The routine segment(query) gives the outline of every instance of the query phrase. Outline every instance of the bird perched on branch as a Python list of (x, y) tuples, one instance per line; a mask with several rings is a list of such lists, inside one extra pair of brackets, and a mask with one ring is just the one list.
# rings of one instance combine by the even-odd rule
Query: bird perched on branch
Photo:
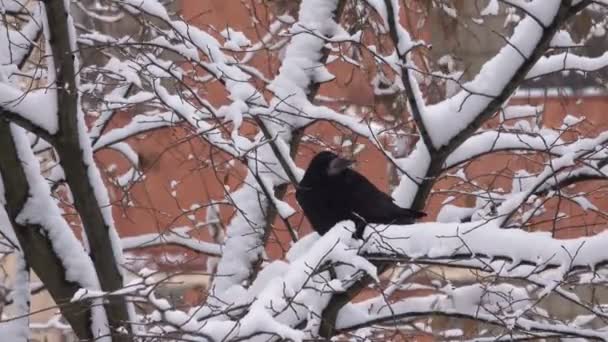
[(332, 228), (337, 223), (344, 220), (353, 220), (356, 226), (355, 238), (361, 239), (366, 225), (370, 223), (381, 224), (393, 224), (400, 225), (413, 223), (415, 219), (426, 216), (425, 213), (397, 206), (391, 197), (378, 189), (362, 175), (349, 167), (355, 162), (340, 157), (330, 151), (324, 151), (317, 154), (310, 163), (296, 191), (296, 198), (315, 231), (322, 235)]

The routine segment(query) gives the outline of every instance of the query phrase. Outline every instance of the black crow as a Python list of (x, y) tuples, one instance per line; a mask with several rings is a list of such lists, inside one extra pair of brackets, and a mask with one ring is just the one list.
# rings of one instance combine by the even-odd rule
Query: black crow
[(330, 151), (324, 151), (317, 154), (310, 163), (303, 178), (297, 187), (296, 198), (312, 226), (320, 235), (324, 234), (337, 223), (343, 220), (353, 220), (356, 226), (355, 238), (361, 239), (367, 223), (386, 224), (412, 224), (414, 219), (426, 216), (425, 213), (399, 207), (390, 196), (382, 192), (363, 176), (350, 168), (354, 161), (341, 158)]

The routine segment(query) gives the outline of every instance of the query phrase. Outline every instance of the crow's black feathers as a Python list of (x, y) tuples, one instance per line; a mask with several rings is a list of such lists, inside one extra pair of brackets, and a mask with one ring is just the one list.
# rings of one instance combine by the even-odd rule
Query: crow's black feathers
[(362, 175), (348, 167), (353, 163), (331, 152), (325, 151), (316, 155), (311, 162), (296, 192), (296, 198), (312, 226), (319, 234), (323, 235), (337, 223), (343, 220), (353, 220), (356, 225), (355, 238), (362, 238), (363, 231), (367, 223), (386, 224), (413, 224), (414, 219), (426, 216), (425, 213), (399, 207), (394, 203), (392, 198), (378, 189)]

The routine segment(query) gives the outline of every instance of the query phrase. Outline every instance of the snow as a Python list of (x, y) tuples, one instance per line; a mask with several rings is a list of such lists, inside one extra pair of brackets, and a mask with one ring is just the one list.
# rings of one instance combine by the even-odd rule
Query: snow
[(400, 4), (399, 0), (389, 0), (391, 1), (394, 17), (394, 21), (396, 28), (398, 38), (397, 49), (399, 56), (403, 56), (415, 45), (411, 38), (409, 32), (401, 25), (400, 14)]
[[(196, 27), (179, 20), (172, 20), (163, 5), (156, 0), (121, 0), (129, 8), (135, 12), (143, 11), (164, 20), (178, 34), (187, 40), (190, 46), (167, 44), (166, 47), (203, 64), (206, 70), (224, 83), (229, 93), (229, 97), (235, 104), (232, 108), (230, 116), (239, 120), (244, 114), (248, 103), (259, 105), (266, 105), (263, 97), (249, 82), (250, 76), (235, 65), (229, 63), (229, 59), (221, 50), (222, 45), (212, 36)], [(204, 53), (212, 62), (200, 61), (198, 52)], [(177, 105), (183, 109), (184, 105), (173, 101), (170, 105)], [(237, 126), (233, 133), (233, 137), (238, 135)], [(154, 88), (160, 89), (158, 81)], [(226, 33), (234, 33), (239, 36), (236, 32), (228, 31)]]
[[(282, 217), (287, 217), (294, 212), (288, 205), (277, 200), (273, 195), (273, 187), (283, 183), (288, 179), (270, 145), (266, 143), (257, 148), (255, 158), (248, 159), (248, 172), (243, 187), (230, 195), (230, 200), (237, 204), (239, 210), (227, 228), (223, 255), (217, 266), (218, 277), (214, 278), (213, 288), (217, 297), (232, 296), (233, 291), (240, 293), (244, 291), (243, 285), (247, 287), (252, 265), (261, 258), (263, 249), (262, 237), (265, 226), (265, 210), (270, 199)], [(265, 114), (260, 119), (274, 140), (284, 160), (288, 161), (288, 166), (297, 178), (301, 174), (289, 156), (287, 144), (291, 136), (291, 130), (308, 123), (309, 119), (299, 120), (297, 115), (292, 118), (280, 112), (304, 109), (308, 113), (315, 110), (323, 114), (325, 111), (312, 106), (306, 96), (310, 84), (327, 79), (327, 70), (318, 63), (325, 41), (313, 35), (301, 33), (293, 36), (286, 52), (278, 75), (267, 88), (273, 92), (274, 96), (269, 107), (251, 111), (253, 115)], [(325, 36), (330, 36), (337, 31), (337, 25), (332, 17), (338, 1), (305, 0), (301, 3), (298, 22), (294, 25), (299, 29), (304, 28)], [(241, 101), (249, 103), (251, 95), (257, 92), (249, 86), (240, 85), (238, 87), (226, 81), (226, 88), (230, 91), (232, 101)], [(281, 114), (282, 126), (277, 125), (271, 117)], [(265, 136), (260, 133), (255, 138), (255, 142), (264, 142)], [(272, 198), (268, 199), (261, 191), (263, 185)], [(251, 148), (251, 142), (239, 139), (248, 145), (247, 149)], [(254, 172), (258, 174), (262, 184), (254, 176)], [(264, 104), (258, 99), (258, 104)]]
[(458, 18), (458, 14), (456, 9), (447, 5), (448, 4), (441, 4), (441, 9), (450, 17), (454, 18)]
[(543, 130), (537, 134), (523, 134), (492, 131), (481, 132), (472, 136), (463, 143), (455, 150), (450, 154), (446, 161), (446, 167), (452, 167), (464, 162), (492, 152), (515, 150), (523, 150), (564, 153), (563, 141), (561, 141), (559, 133), (551, 130)]
[[(312, 34), (302, 33), (293, 36), (287, 48), (277, 77), (266, 88), (274, 93), (274, 97), (269, 106), (274, 109), (273, 116), (279, 115), (281, 111), (291, 112), (301, 110), (310, 115), (311, 110), (306, 109), (312, 106), (306, 97), (309, 85), (315, 82), (327, 81), (333, 77), (325, 67), (319, 63), (321, 52), (325, 44), (324, 40)], [(293, 26), (298, 30), (304, 29), (308, 31), (318, 32), (321, 36), (332, 36), (339, 31), (337, 23), (332, 19), (338, 1), (333, 0), (327, 1), (309, 0), (301, 3), (299, 14), (299, 21)], [(301, 126), (310, 121), (304, 117), (280, 115), (290, 121), (288, 123)]]
[(224, 47), (230, 49), (237, 50), (237, 51), (246, 46), (251, 46), (251, 42), (242, 32), (233, 30), (232, 28), (226, 28), (220, 33), (226, 40)]
[[(29, 146), (29, 141), (23, 129), (11, 123), (11, 129), (20, 160), (21, 160), (28, 183), (30, 196), (27, 200), (22, 210), (15, 220), (19, 223), (26, 225), (31, 224), (40, 225), (51, 242), (54, 251), (60, 260), (65, 270), (67, 281), (75, 282), (84, 288), (89, 288), (93, 290), (100, 290), (100, 286), (95, 269), (91, 260), (80, 243), (74, 235), (70, 227), (64, 219), (60, 210), (53, 202), (49, 187), (41, 175), (39, 163)], [(108, 323), (103, 306), (94, 306), (92, 310), (93, 322), (91, 329), (93, 334), (102, 340), (107, 339)]]
[(375, 11), (379, 14), (382, 19), (385, 26), (386, 27), (388, 27), (387, 10), (384, 0), (367, 0), (366, 2), (371, 6), (373, 7)]
[(313, 232), (309, 234), (298, 240), (298, 242), (292, 245), (287, 254), (286, 257), (287, 260), (292, 263), (307, 253), (316, 243), (320, 236), (317, 232)]
[(276, 260), (271, 263), (265, 266), (257, 275), (255, 280), (252, 284), (248, 290), (248, 295), (249, 295), (255, 298), (273, 282), (282, 277), (286, 274), (289, 268), (289, 263), (280, 260)]
[(64, 264), (68, 281), (81, 282), (86, 286), (94, 288), (99, 286), (93, 266), (80, 244), (63, 218), (59, 209), (53, 202), (48, 186), (40, 174), (40, 167), (38, 161), (29, 148), (23, 129), (12, 124), (11, 128), (16, 144), (30, 187), (30, 195), (22, 211), (15, 220), (21, 224), (39, 224), (47, 231), (57, 253)]
[[(505, 225), (515, 211), (536, 191), (547, 189), (561, 178), (560, 172), (574, 165), (575, 161), (595, 151), (596, 147), (600, 146), (608, 140), (608, 132), (604, 132), (593, 138), (581, 139), (567, 145), (560, 146), (556, 151), (559, 156), (550, 160), (545, 166), (544, 170), (534, 177), (527, 180), (519, 191), (513, 193), (507, 196), (497, 209), (498, 221), (500, 225)], [(583, 208), (587, 207), (587, 203), (578, 202)]]
[(114, 73), (122, 78), (124, 78), (126, 82), (135, 84), (137, 87), (142, 88), (141, 79), (139, 73), (141, 71), (141, 67), (134, 61), (121, 61), (114, 57), (111, 57), (103, 68)]
[[(330, 293), (342, 290), (341, 282), (348, 282), (357, 272), (362, 271), (378, 281), (375, 267), (362, 257), (357, 255), (356, 241), (351, 237), (355, 225), (351, 222), (341, 222), (321, 238), (302, 256), (287, 264), (282, 262), (270, 264), (267, 271), (261, 275), (260, 284), (252, 287), (250, 294), (257, 294), (256, 298), (251, 305), (249, 313), (240, 321), (243, 326), (250, 324), (260, 324), (260, 316), (265, 319), (264, 323), (256, 329), (269, 329), (283, 335), (288, 334), (297, 340), (301, 340), (303, 332), (294, 330), (288, 327), (297, 325), (305, 316), (304, 310), (308, 311), (308, 317), (319, 317), (330, 298)], [(327, 272), (320, 272), (319, 268), (326, 264), (336, 264), (344, 263), (349, 266), (336, 266), (336, 272), (340, 278), (331, 282), (326, 282)], [(318, 328), (318, 321), (308, 322), (306, 330)], [(305, 306), (292, 304), (305, 303)], [(260, 288), (264, 288), (261, 292), (257, 292)]]
[(197, 128), (197, 132), (210, 143), (226, 152), (238, 158), (253, 147), (251, 143), (248, 139), (237, 134), (233, 134), (230, 140), (223, 138), (221, 132), (217, 127), (203, 120), (207, 117), (201, 110), (186, 102), (178, 95), (171, 95), (166, 88), (161, 85), (160, 80), (156, 80), (154, 87), (155, 91), (161, 101), (165, 103), (170, 108), (180, 117), (187, 122), (193, 127)]
[(173, 244), (180, 245), (201, 253), (213, 255), (221, 255), (221, 246), (219, 245), (195, 239), (188, 235), (192, 228), (186, 227), (178, 227), (180, 228), (175, 228), (161, 234), (154, 233), (137, 235), (138, 236), (124, 237), (120, 240), (124, 250), (154, 246), (166, 244)]
[(556, 268), (567, 270), (575, 268), (593, 269), (596, 265), (600, 265), (607, 257), (604, 247), (608, 241), (608, 233), (601, 233), (594, 236), (565, 240), (553, 239), (550, 233), (542, 232), (530, 232), (514, 229), (501, 229), (497, 221), (478, 221), (466, 223), (421, 223), (405, 226), (391, 226), (379, 225), (365, 231), (364, 237), (370, 239), (361, 249), (366, 254), (376, 254), (422, 260), (428, 259), (439, 260), (453, 258), (458, 255), (486, 260), (500, 259), (505, 261), (507, 266), (504, 270), (494, 269), (503, 276), (511, 274), (519, 274), (517, 268), (536, 267), (540, 271)]
[(27, 121), (51, 134), (55, 134), (58, 129), (56, 96), (56, 92), (52, 89), (44, 90), (30, 90), (25, 92), (15, 88), (11, 85), (0, 82), (0, 108), (16, 114), (20, 116)]
[[(99, 290), (100, 286), (91, 261), (73, 235), (72, 231), (63, 219), (59, 210), (53, 203), (44, 203), (50, 201), (50, 192), (48, 188), (39, 189), (40, 195), (30, 197), (24, 211), (19, 215), (19, 219), (38, 223), (46, 226), (53, 245), (61, 243), (63, 251), (57, 253), (76, 253), (69, 256), (70, 262), (78, 264), (78, 266), (66, 267), (68, 280), (78, 282), (82, 287), (94, 290)], [(111, 245), (114, 260), (106, 260), (106, 262), (114, 262), (119, 272), (123, 271), (120, 266), (123, 262), (122, 249), (114, 224), (111, 205), (107, 190), (93, 158), (93, 150), (91, 146), (91, 140), (88, 134), (80, 97), (78, 97), (76, 105), (77, 111), (76, 115), (77, 127), (76, 127), (81, 154), (78, 158), (82, 160), (87, 172), (87, 177), (105, 224)], [(92, 310), (93, 322), (91, 329), (94, 336), (101, 335), (100, 338), (109, 340), (107, 317), (102, 306), (94, 306)], [(73, 19), (69, 12), (70, 4), (68, 0), (64, 2), (66, 16), (68, 35), (71, 51), (77, 51), (76, 34)], [(56, 70), (52, 62), (54, 56), (50, 56), (47, 60), (49, 64), (49, 71), (48, 83), (53, 84), (57, 78), (55, 74)], [(76, 72), (73, 84), (60, 85), (66, 92), (80, 87), (80, 75)], [(74, 52), (74, 70), (80, 70), (79, 56)], [(39, 168), (36, 164), (36, 172), (32, 172), (28, 177), (33, 185), (34, 174), (40, 177)], [(45, 19), (44, 28), (46, 37), (51, 37), (48, 23)], [(40, 210), (47, 210), (48, 214), (40, 218)], [(63, 263), (66, 264), (68, 258), (61, 257)], [(56, 225), (61, 228), (49, 230)], [(47, 38), (46, 42), (47, 48), (50, 44)], [(102, 303), (100, 298), (97, 303)], [(136, 321), (134, 316), (131, 321)]]
[[(224, 39), (218, 40), (209, 34), (180, 20), (173, 20), (159, 0), (120, 0), (120, 4), (136, 15), (151, 15), (167, 23), (157, 28), (163, 34), (146, 41), (174, 52), (200, 66), (228, 92), (227, 101), (217, 108), (195, 94), (187, 102), (159, 79), (150, 82), (154, 89), (127, 96), (124, 86), (104, 98), (110, 102), (87, 135), (82, 113), (79, 113), (79, 133), (84, 150), (83, 155), (100, 206), (110, 206), (107, 194), (92, 158), (93, 151), (108, 147), (120, 152), (136, 167), (138, 163), (137, 153), (123, 140), (136, 134), (182, 122), (195, 128), (198, 135), (247, 166), (247, 175), (242, 186), (225, 197), (238, 209), (227, 227), (225, 239), (215, 225), (208, 225), (219, 245), (191, 238), (189, 226), (170, 231), (123, 238), (120, 242), (114, 229), (110, 210), (103, 211), (112, 236), (116, 262), (123, 262), (119, 250), (169, 243), (178, 244), (220, 259), (206, 305), (185, 313), (172, 307), (167, 300), (154, 296), (150, 283), (146, 295), (157, 311), (149, 316), (158, 324), (161, 319), (193, 336), (204, 336), (214, 340), (234, 339), (263, 340), (274, 337), (298, 341), (314, 337), (322, 313), (332, 294), (343, 291), (364, 273), (377, 280), (375, 267), (358, 252), (442, 262), (456, 257), (477, 266), (478, 258), (491, 266), (509, 264), (497, 274), (516, 277), (518, 267), (530, 270), (529, 263), (539, 267), (582, 268), (601, 263), (601, 246), (606, 235), (574, 240), (554, 240), (547, 234), (500, 229), (500, 220), (460, 224), (455, 222), (482, 210), (445, 204), (436, 219), (443, 222), (399, 227), (376, 226), (366, 232), (369, 239), (359, 251), (361, 242), (352, 240), (352, 222), (341, 223), (322, 238), (314, 232), (294, 243), (284, 260), (272, 261), (265, 255), (266, 209), (273, 204), (284, 219), (296, 211), (274, 195), (275, 187), (290, 181), (277, 157), (282, 157), (297, 180), (303, 173), (288, 154), (293, 129), (304, 127), (316, 120), (326, 120), (343, 125), (377, 144), (384, 127), (364, 122), (357, 114), (317, 105), (309, 98), (311, 85), (329, 81), (335, 78), (320, 61), (323, 49), (331, 42), (360, 40), (360, 33), (348, 34), (332, 17), (337, 0), (302, 0), (298, 21), (283, 16), (279, 19), (293, 25), (286, 31), (278, 21), (262, 39), (263, 43), (252, 44), (243, 33), (227, 28), (220, 32)], [(509, 42), (463, 90), (445, 101), (426, 107), (414, 74), (409, 75), (415, 98), (434, 147), (442, 146), (473, 120), (501, 90), (524, 60), (517, 50), (529, 56), (542, 32), (536, 19), (545, 24), (552, 22), (559, 4), (545, 1), (511, 1), (534, 15), (522, 20)], [(427, 314), (433, 310), (497, 321), (496, 312), (516, 315), (530, 304), (527, 292), (512, 285), (495, 283), (490, 286), (469, 285), (454, 289), (447, 287), (438, 289), (441, 293), (422, 298), (406, 299), (389, 308), (384, 297), (347, 306), (339, 316), (339, 327), (346, 328), (371, 320), (387, 318), (392, 314)], [(536, 189), (552, 182), (549, 169), (573, 167), (577, 158), (601, 143), (597, 138), (568, 145), (560, 139), (560, 132), (544, 129), (520, 120), (514, 124), (529, 134), (492, 131), (480, 131), (466, 141), (449, 156), (444, 167), (452, 167), (486, 153), (513, 149), (546, 152), (555, 157), (540, 174), (532, 175), (511, 193), (499, 197), (499, 214), (514, 211)], [(400, 170), (400, 182), (393, 194), (399, 206), (407, 207), (412, 204), (418, 185), (427, 174), (431, 159), (430, 147), (420, 139), (412, 153), (406, 158), (390, 158)], [(253, 50), (265, 48), (276, 36), (290, 37), (278, 76), (263, 90), (254, 88), (251, 75), (267, 80), (258, 69), (238, 63), (253, 60)], [(182, 77), (185, 73), (169, 61), (151, 55), (142, 57), (142, 62), (161, 63), (162, 68), (142, 70), (139, 64), (111, 59), (104, 68), (122, 76), (126, 82), (141, 88), (146, 72), (161, 77)], [(112, 117), (114, 110), (137, 103), (148, 103), (167, 112), (154, 111), (134, 117), (130, 123), (102, 134), (101, 129)], [(403, 61), (409, 66), (412, 62), (405, 54), (415, 44), (397, 19), (397, 52), (387, 58), (390, 67), (400, 68)], [(533, 106), (507, 106), (501, 114), (502, 128), (510, 129), (513, 121), (538, 115), (542, 108)], [(387, 4), (399, 20), (399, 1), (367, 0), (388, 26)], [(260, 118), (269, 135), (241, 136), (242, 123)], [(567, 64), (574, 68), (600, 68), (606, 65), (602, 56), (589, 61), (574, 59)], [(557, 68), (556, 62), (549, 58), (540, 61), (527, 77), (534, 77)], [(508, 324), (544, 329), (545, 324), (508, 316)], [(482, 15), (497, 15), (498, 1), (490, 0)], [(81, 292), (86, 297), (108, 295), (90, 286)], [(329, 271), (319, 268), (335, 262), (337, 279), (329, 279)], [(595, 208), (581, 196), (575, 196), (571, 199), (586, 209)], [(390, 81), (392, 93), (403, 89), (398, 78)], [(207, 212), (207, 222), (218, 219), (218, 212), (210, 207)], [(578, 255), (573, 264), (571, 256), (584, 241), (585, 252)], [(559, 32), (552, 44), (563, 44), (569, 38)], [(109, 38), (94, 33), (85, 36), (93, 42)], [(223, 48), (244, 51), (234, 56), (224, 54)], [(449, 337), (461, 336), (462, 331), (450, 330), (443, 335)], [(274, 96), (268, 105), (263, 99), (269, 89)], [(136, 173), (132, 168), (120, 178), (121, 182)], [(403, 272), (396, 282), (404, 282), (411, 273)], [(454, 9), (443, 6), (445, 12), (456, 15)], [(235, 308), (234, 317), (223, 310)], [(553, 279), (544, 271), (541, 280)], [(306, 319), (305, 329), (295, 328)], [(482, 300), (483, 310), (474, 312)], [(217, 121), (232, 124), (218, 127)], [(461, 169), (455, 176), (466, 177)], [(567, 118), (563, 123), (572, 123), (575, 119)], [(200, 322), (191, 317), (207, 318)], [(589, 167), (579, 172), (593, 172)], [(396, 291), (397, 284), (386, 291)]]
[[(7, 28), (11, 27), (4, 22), (0, 27), (0, 70), (8, 65), (15, 64), (20, 64), (25, 56), (28, 52), (30, 46), (35, 39), (37, 34), (41, 28), (39, 20), (40, 11), (36, 10), (29, 19), (29, 21), (23, 26), (21, 30), (17, 31)], [(22, 5), (16, 1), (0, 0), (0, 13), (2, 13), (2, 8), (15, 11), (20, 10)], [(4, 81), (2, 76), (0, 72), (0, 81)], [(5, 81), (10, 81), (7, 76)]]
[(521, 308), (532, 301), (524, 289), (505, 283), (499, 283), (494, 285), (482, 285), (478, 284), (462, 286), (452, 290), (448, 290), (444, 293), (420, 297), (407, 298), (391, 304), (383, 306), (369, 313), (365, 311), (365, 306), (358, 304), (351, 305), (345, 310), (340, 311), (337, 322), (338, 329), (344, 329), (370, 321), (378, 320), (383, 318), (396, 317), (407, 314), (411, 316), (427, 313), (431, 311), (458, 314), (473, 317), (482, 317), (482, 319), (498, 317), (512, 313)]
[(249, 275), (251, 264), (260, 258), (263, 248), (260, 244), (260, 237), (263, 233), (265, 222), (265, 214), (259, 209), (267, 207), (267, 201), (266, 197), (262, 195), (258, 198), (258, 192), (251, 188), (248, 184), (257, 184), (251, 173), (248, 173), (244, 186), (231, 194), (230, 199), (237, 204), (239, 210), (226, 229), (226, 239), (223, 247), (224, 255), (218, 264), (217, 273), (219, 276), (215, 278), (214, 285), (217, 290), (227, 294), (237, 289), (240, 285)]
[(571, 47), (576, 45), (576, 44), (568, 31), (563, 30), (559, 30), (552, 39), (550, 43), (551, 48), (552, 47)]
[[(370, 322), (377, 322), (388, 321), (403, 317), (410, 318), (423, 317), (432, 313), (460, 318), (467, 317), (484, 322), (489, 322), (513, 330), (518, 330), (553, 333), (558, 332), (595, 339), (606, 340), (608, 334), (600, 329), (582, 329), (576, 326), (562, 323), (558, 320), (547, 320), (527, 318), (521, 315), (528, 306), (534, 304), (534, 299), (529, 296), (524, 289), (504, 282), (490, 285), (475, 284), (462, 286), (453, 290), (421, 297), (412, 297), (403, 299), (390, 305), (383, 306), (380, 310), (371, 313), (365, 312), (365, 307), (355, 304), (347, 305), (339, 314), (337, 324), (338, 329), (352, 329)], [(532, 309), (531, 316), (541, 310), (537, 307)], [(497, 340), (496, 335), (488, 339), (488, 341)], [(506, 340), (510, 340), (516, 335), (510, 334)], [(485, 340), (477, 338), (476, 341)]]
[(96, 151), (107, 147), (111, 147), (127, 154), (124, 155), (128, 157), (133, 154), (124, 149), (125, 146), (118, 145), (120, 142), (136, 135), (160, 128), (170, 126), (179, 121), (175, 114), (171, 113), (163, 113), (155, 115), (146, 115), (148, 114), (137, 115), (130, 120), (128, 124), (122, 127), (113, 129), (99, 136), (92, 149)]
[(489, 0), (487, 6), (483, 9), (482, 9), (480, 13), (482, 16), (493, 15), (498, 15), (500, 7), (498, 1), (499, 0)]
[[(124, 142), (120, 142), (107, 146), (110, 148), (121, 153), (133, 166), (134, 167), (138, 167), (139, 165), (139, 156), (137, 153), (128, 143)], [(93, 150), (96, 150), (95, 146)]]
[(17, 12), (24, 8), (25, 6), (24, 2), (21, 0), (0, 0), (0, 13), (4, 14), (5, 13), (10, 11), (11, 12)]
[[(267, 341), (267, 334), (274, 334), (286, 339), (301, 341), (308, 335), (303, 331), (292, 328), (307, 317), (312, 318), (310, 311), (319, 316), (330, 298), (331, 293), (341, 288), (340, 281), (326, 283), (323, 278), (327, 276), (328, 271), (320, 271), (321, 266), (332, 263), (340, 263), (350, 265), (339, 268), (337, 273), (342, 275), (341, 281), (347, 281), (357, 272), (362, 271), (377, 279), (375, 267), (357, 254), (356, 242), (351, 237), (354, 227), (352, 222), (344, 222), (339, 224), (319, 240), (299, 258), (289, 263), (279, 261), (266, 265), (248, 291), (235, 287), (228, 290), (231, 295), (230, 304), (237, 306), (242, 302), (249, 304), (248, 311), (238, 321), (208, 320), (198, 324), (189, 314), (176, 310), (171, 310), (168, 303), (150, 296), (158, 311), (151, 316), (158, 320), (162, 318), (174, 325), (180, 325), (183, 331), (206, 335), (216, 340), (229, 340), (243, 338), (253, 341)], [(312, 331), (319, 327), (309, 324), (316, 320), (310, 320), (305, 330)]]
[[(30, 280), (29, 268), (25, 260), (25, 256), (20, 252), (15, 252), (15, 265), (11, 287), (11, 291), (7, 297), (10, 301), (12, 299), (13, 303), (7, 311), (16, 319), (4, 321), (7, 317), (3, 317), (0, 321), (0, 336), (10, 336), (12, 341), (19, 342), (25, 342), (29, 341), (30, 335), (30, 330), (29, 326), (30, 320), (30, 299), (29, 278)], [(0, 210), (4, 211), (4, 207)]]
[(392, 277), (390, 281), (390, 285), (384, 290), (382, 295), (364, 300), (357, 303), (357, 307), (363, 307), (368, 312), (372, 312), (376, 311), (382, 307), (390, 304), (387, 300), (397, 291), (402, 289), (411, 290), (418, 288), (427, 290), (430, 289), (434, 289), (434, 287), (425, 286), (417, 284), (411, 282), (407, 282), (413, 275), (422, 270), (422, 267), (414, 264), (404, 265), (399, 272)]
[(558, 54), (547, 57), (547, 56), (541, 57), (531, 70), (527, 73), (526, 78), (530, 79), (565, 70), (577, 70), (589, 72), (601, 69), (608, 66), (608, 52), (605, 52), (601, 55), (597, 57), (589, 57), (581, 56), (568, 52)]
[(431, 157), (422, 139), (420, 139), (417, 143), (414, 149), (408, 157), (397, 160), (397, 164), (404, 174), (401, 176), (399, 184), (394, 190), (392, 194), (396, 204), (404, 208), (409, 208), (412, 204), (418, 188), (418, 184), (423, 180), (430, 164)]
[[(556, 15), (560, 5), (560, 1), (556, 0), (536, 0), (532, 1), (522, 0), (509, 0), (504, 2), (511, 5), (513, 5), (522, 10), (527, 14), (537, 20), (545, 27), (549, 26)], [(547, 2), (549, 4), (547, 7)]]
[(516, 119), (521, 118), (535, 117), (544, 110), (542, 105), (537, 106), (527, 105), (511, 105), (504, 108), (501, 112), (501, 121)]
[[(471, 81), (464, 84), (463, 89), (455, 95), (441, 102), (426, 107), (423, 113), (423, 121), (431, 137), (434, 147), (439, 148), (445, 145), (476, 118), (483, 109), (501, 92), (524, 61), (524, 57), (529, 56), (536, 47), (544, 31), (533, 18), (525, 17), (516, 27), (509, 41), (494, 57), (484, 64), (476, 77)], [(559, 2), (552, 2), (544, 7), (546, 13), (555, 13), (559, 6)], [(449, 121), (450, 125), (442, 124)]]
[(454, 222), (462, 222), (463, 218), (471, 217), (474, 212), (475, 212), (475, 208), (459, 207), (451, 204), (443, 205), (437, 216), (437, 222), (445, 223)]
[(583, 116), (578, 116), (570, 114), (568, 114), (564, 117), (563, 122), (563, 123), (566, 127), (570, 126), (574, 126), (581, 122), (585, 120), (585, 117)]
[[(93, 158), (93, 149), (91, 145), (91, 139), (88, 133), (82, 108), (80, 95), (76, 104), (77, 111), (76, 115), (78, 136), (82, 160), (87, 171), (88, 181), (92, 188), (98, 206), (103, 218), (108, 233), (114, 260), (108, 260), (105, 262), (114, 262), (121, 275), (123, 275), (123, 270), (121, 266), (124, 262), (120, 240), (114, 224), (114, 220), (112, 214), (112, 207), (107, 189), (99, 170)], [(72, 21), (72, 17), (68, 14), (68, 27), (70, 39), (70, 45), (74, 51), (78, 51), (76, 40), (76, 33)], [(75, 54), (74, 62), (75, 70), (79, 70), (79, 57)], [(107, 327), (99, 327), (95, 325), (93, 328), (95, 334), (99, 331), (106, 331)], [(75, 88), (78, 88), (80, 84), (80, 78), (78, 73), (75, 74)]]

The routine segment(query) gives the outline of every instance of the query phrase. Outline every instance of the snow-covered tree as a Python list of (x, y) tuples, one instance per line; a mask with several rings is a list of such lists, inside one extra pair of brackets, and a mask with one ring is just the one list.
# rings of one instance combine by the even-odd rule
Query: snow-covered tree
[[(504, 340), (562, 337), (608, 340), (604, 268), (608, 263), (605, 202), (602, 197), (608, 162), (608, 129), (582, 112), (565, 115), (520, 96), (532, 88), (553, 92), (543, 80), (593, 80), (595, 95), (606, 94), (608, 2), (604, 0), (479, 0), (475, 11), (457, 1), (340, 0), (234, 1), (249, 16), (241, 28), (197, 23), (197, 13), (179, 13), (179, 2), (152, 0), (23, 1), (0, 0), (0, 253), (15, 258), (11, 279), (0, 286), (0, 313), (5, 306), (14, 309), (0, 319), (0, 334), (20, 342), (30, 335), (30, 295), (47, 290), (64, 320), (55, 321), (83, 340), (124, 341), (207, 341), (341, 339), (390, 339), (427, 335), (439, 339)], [(427, 222), (404, 226), (369, 225), (362, 241), (352, 238), (353, 222), (342, 222), (323, 236), (302, 233), (292, 218), (299, 209), (288, 197), (304, 172), (297, 156), (311, 148), (339, 147), (355, 155), (363, 148), (374, 151), (392, 173), (392, 195), (398, 205), (432, 213)], [(131, 191), (146, 178), (145, 165), (132, 140), (162, 130), (177, 130), (181, 139), (204, 144), (213, 156), (201, 156), (213, 169), (230, 168), (240, 177), (238, 188), (222, 187), (224, 195), (182, 209), (192, 224), (157, 233), (152, 229), (139, 236), (119, 236), (112, 208), (133, 205)], [(147, 268), (133, 269), (125, 260), (123, 251), (167, 244), (177, 245), (207, 256), (212, 279), (203, 302), (183, 308), (169, 301), (158, 289), (170, 280)], [(434, 37), (427, 37), (438, 17), (477, 33), (485, 28), (501, 46), (478, 62), (432, 44)], [(95, 158), (109, 149), (129, 163), (125, 173), (109, 176)], [(292, 240), (280, 257), (270, 257), (270, 251), (282, 234)], [(577, 309), (566, 315), (549, 304), (553, 299)], [(321, 126), (328, 123), (343, 136), (333, 141)], [(337, 85), (353, 90), (354, 96), (339, 98)], [(451, 269), (468, 275), (464, 282), (447, 275)], [(208, 239), (195, 235), (201, 227), (209, 227)], [(125, 192), (119, 200), (110, 199), (114, 188)], [(35, 273), (43, 285), (30, 282), (30, 270)], [(205, 222), (195, 223), (198, 211), (205, 212)], [(588, 94), (570, 89), (569, 99)], [(232, 209), (229, 219), (220, 213), (219, 207)], [(499, 19), (499, 32), (491, 26)]]

